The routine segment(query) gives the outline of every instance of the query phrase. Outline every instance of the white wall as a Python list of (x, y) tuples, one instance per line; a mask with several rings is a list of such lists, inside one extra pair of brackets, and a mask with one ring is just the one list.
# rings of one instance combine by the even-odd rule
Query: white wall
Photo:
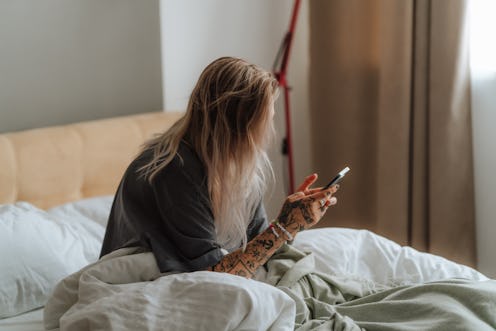
[(285, 30), (290, 9), (289, 1), (245, 0), (240, 1), (224, 0), (208, 0), (204, 1), (190, 0), (161, 0), (163, 72), (164, 87), (164, 102), (167, 110), (183, 110), (186, 106), (190, 91), (204, 67), (219, 56), (238, 56), (269, 69), (282, 36)]
[(474, 167), (476, 222), (478, 265), (479, 270), (489, 276), (496, 278), (496, 196), (495, 192), (496, 184), (496, 62), (496, 45), (494, 41), (494, 35), (496, 31), (496, 22), (493, 15), (496, 10), (496, 1), (473, 0), (470, 2), (471, 44), (472, 101), (472, 112), (474, 155)]
[[(205, 66), (215, 59), (222, 56), (237, 56), (270, 70), (275, 56), (288, 26), (293, 4), (293, 0), (206, 0), (202, 1), (192, 0), (161, 0), (161, 17), (164, 105), (165, 111), (184, 110), (190, 93), (199, 75)], [(300, 178), (311, 172), (311, 158), (309, 146), (309, 120), (307, 111), (308, 97), (307, 85), (308, 67), (308, 36), (307, 4), (303, 1), (298, 22), (294, 46), (291, 54), (288, 78), (293, 87), (292, 100), (296, 182), (300, 182)], [(269, 217), (276, 217), (285, 195), (283, 173), (286, 168), (280, 152), (281, 140), (284, 135), (283, 97), (279, 97), (276, 107), (276, 123), (278, 137), (270, 153), (276, 175), (276, 185), (272, 195), (267, 197), (266, 207)]]
[(19, 130), (143, 112), (162, 110), (162, 88), (160, 46), (159, 0), (138, 2), (133, 0), (84, 0), (76, 1), (54, 0), (1, 0), (0, 5), (0, 132)]
[(483, 75), (474, 73), (472, 84), (472, 104), (474, 153), (475, 191), (476, 223), (478, 267), (481, 272), (496, 278), (496, 195), (495, 191), (496, 185), (496, 92), (496, 70), (491, 74)]

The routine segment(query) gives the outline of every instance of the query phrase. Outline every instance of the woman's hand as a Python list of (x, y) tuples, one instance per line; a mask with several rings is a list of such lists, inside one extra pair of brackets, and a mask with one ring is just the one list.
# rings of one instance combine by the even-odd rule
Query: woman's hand
[(328, 206), (335, 204), (337, 200), (331, 195), (337, 191), (337, 187), (335, 186), (325, 190), (318, 188), (311, 189), (310, 186), (317, 180), (317, 175), (315, 174), (307, 177), (296, 193), (291, 195), (286, 199), (281, 212), (278, 218), (279, 224), (283, 229), (272, 226), (259, 234), (248, 243), (245, 249), (241, 248), (225, 256), (215, 265), (209, 270), (221, 272), (227, 272), (236, 275), (251, 278), (255, 275), (257, 269), (268, 261), (273, 254), (288, 240), (292, 240), (292, 238), (298, 231), (309, 228), (318, 222), (324, 214)]
[(340, 186), (335, 185), (323, 191), (322, 188), (309, 188), (318, 178), (317, 174), (313, 174), (305, 178), (304, 182), (298, 187), (297, 192), (287, 197), (285, 202), (278, 217), (278, 221), (289, 230), (293, 230), (300, 231), (311, 227), (318, 223), (325, 213), (328, 207), (337, 203), (337, 199), (332, 196)]

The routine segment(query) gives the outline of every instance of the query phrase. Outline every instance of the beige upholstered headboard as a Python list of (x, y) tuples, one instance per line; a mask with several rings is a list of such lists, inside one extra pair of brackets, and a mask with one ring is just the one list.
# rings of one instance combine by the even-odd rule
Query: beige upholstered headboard
[(31, 202), (41, 208), (48, 208), (62, 203), (93, 196), (114, 194), (120, 179), (126, 167), (138, 151), (140, 145), (154, 133), (161, 132), (168, 128), (180, 117), (182, 113), (169, 113), (158, 112), (127, 116), (17, 132), (0, 134), (0, 204), (21, 201)]

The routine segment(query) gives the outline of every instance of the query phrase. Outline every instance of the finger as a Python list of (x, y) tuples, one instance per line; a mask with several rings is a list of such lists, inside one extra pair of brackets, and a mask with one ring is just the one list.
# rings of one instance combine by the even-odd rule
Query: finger
[(326, 207), (328, 207), (336, 204), (337, 202), (337, 198), (335, 197), (331, 197), (330, 199), (326, 201)]
[[(319, 187), (317, 188), (313, 188), (308, 190), (306, 193), (308, 195), (318, 192), (323, 190), (323, 187)], [(337, 184), (329, 188), (330, 189), (332, 194), (336, 193), (339, 188), (339, 185)]]
[(296, 191), (301, 191), (306, 193), (311, 185), (317, 180), (318, 176), (315, 172), (314, 174), (307, 176), (304, 181), (298, 188)]
[(309, 195), (306, 196), (309, 198), (319, 200), (324, 198), (325, 199), (331, 196), (332, 194), (332, 188), (329, 188), (325, 190), (318, 191)]
[[(335, 184), (331, 186), (327, 189), (330, 190), (331, 190), (332, 195), (333, 194), (337, 192), (340, 186), (339, 184)], [(311, 189), (316, 191), (320, 190), (323, 190), (323, 187), (318, 187), (320, 188)]]
[(340, 186), (339, 184), (334, 184), (336, 185), (331, 186), (332, 192), (332, 194), (336, 193), (338, 190)]
[(298, 200), (306, 196), (305, 195), (303, 192), (299, 191), (295, 193), (294, 193), (289, 196), (288, 196), (287, 200), (289, 200), (291, 202), (297, 201)]
[(337, 202), (337, 198), (333, 197), (329, 198), (324, 198), (319, 200), (319, 203), (321, 207), (323, 207), (327, 208), (331, 206), (336, 204)]
[(336, 204), (337, 203), (337, 199), (334, 197), (333, 197), (330, 199), (325, 201), (325, 204), (320, 206), (321, 217), (324, 216), (324, 215), (329, 207)]
[(322, 191), (323, 187), (317, 187), (319, 188), (314, 188), (310, 189), (307, 191), (307, 195), (309, 195)]

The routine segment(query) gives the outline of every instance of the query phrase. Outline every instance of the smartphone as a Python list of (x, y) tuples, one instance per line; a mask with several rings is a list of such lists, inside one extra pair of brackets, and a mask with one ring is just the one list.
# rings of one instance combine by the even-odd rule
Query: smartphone
[(349, 166), (344, 168), (322, 189), (325, 190), (334, 185), (340, 182), (344, 177), (350, 170)]

